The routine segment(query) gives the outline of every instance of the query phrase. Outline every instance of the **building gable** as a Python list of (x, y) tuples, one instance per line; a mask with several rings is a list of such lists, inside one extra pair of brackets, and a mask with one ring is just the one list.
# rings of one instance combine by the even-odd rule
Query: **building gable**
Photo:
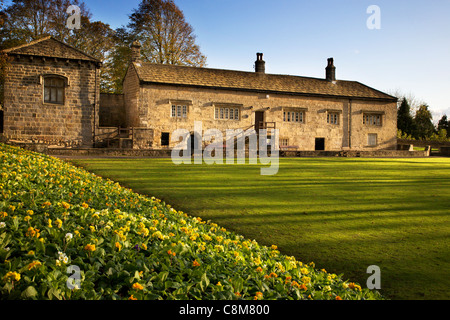
[(62, 42), (56, 39), (51, 36), (49, 36), (31, 42), (27, 44), (4, 50), (7, 54), (12, 55), (17, 55), (32, 56), (52, 58), (75, 60), (90, 61), (96, 63), (101, 63), (101, 61), (93, 57), (86, 54), (81, 51)]

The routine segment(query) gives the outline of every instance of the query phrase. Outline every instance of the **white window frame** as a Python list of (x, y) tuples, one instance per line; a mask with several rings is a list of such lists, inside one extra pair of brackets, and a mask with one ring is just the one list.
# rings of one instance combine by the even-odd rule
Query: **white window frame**
[(327, 123), (330, 124), (335, 125), (339, 125), (340, 123), (340, 113), (336, 112), (328, 112), (327, 115)]
[(176, 118), (180, 119), (183, 118), (187, 118), (187, 117), (189, 110), (187, 105), (179, 105), (173, 104), (171, 107), (171, 118)]

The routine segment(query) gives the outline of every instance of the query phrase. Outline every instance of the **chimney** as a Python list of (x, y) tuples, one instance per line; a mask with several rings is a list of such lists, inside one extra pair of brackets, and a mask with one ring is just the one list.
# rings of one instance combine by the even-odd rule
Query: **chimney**
[(336, 81), (335, 71), (336, 69), (333, 63), (334, 62), (333, 58), (329, 58), (328, 60), (328, 64), (326, 68), (326, 80), (332, 82)]
[(255, 63), (255, 72), (260, 73), (265, 73), (265, 61), (263, 59), (263, 53), (257, 53), (257, 59)]
[(141, 46), (139, 42), (140, 41), (134, 41), (131, 46), (131, 61), (134, 62), (140, 62), (141, 60), (141, 56), (140, 52)]

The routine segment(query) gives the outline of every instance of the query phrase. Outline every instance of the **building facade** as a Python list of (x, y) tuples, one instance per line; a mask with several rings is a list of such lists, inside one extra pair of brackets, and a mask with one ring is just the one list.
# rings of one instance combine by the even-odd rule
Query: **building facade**
[[(263, 55), (258, 52), (254, 72), (247, 72), (180, 66), (151, 64), (140, 61), (139, 44), (135, 43), (133, 47), (133, 58), (124, 80), (124, 96), (127, 126), (153, 128), (152, 148), (171, 148), (179, 143), (171, 140), (171, 134), (178, 129), (186, 129), (193, 133), (195, 121), (201, 121), (203, 132), (209, 129), (220, 129), (225, 137), (226, 129), (268, 129), (275, 128), (279, 130), (279, 145), (280, 149), (305, 150), (395, 150), (397, 146), (397, 98), (391, 96), (355, 81), (336, 80), (333, 58), (329, 58), (323, 79), (294, 76), (266, 74)], [(210, 142), (203, 140), (203, 147)]]
[[(226, 129), (242, 130), (279, 129), (278, 145), (281, 149), (305, 151), (322, 150), (330, 151), (347, 150), (395, 150), (397, 146), (397, 99), (391, 96), (355, 81), (337, 80), (333, 58), (328, 59), (323, 79), (286, 75), (267, 74), (262, 54), (258, 52), (254, 72), (155, 64), (142, 62), (139, 43), (132, 43), (132, 58), (123, 81), (123, 95), (100, 94), (99, 73), (101, 62), (51, 37), (47, 37), (22, 46), (6, 50), (11, 60), (5, 83), (2, 136), (6, 139), (69, 146), (95, 146), (105, 138), (122, 140), (116, 145), (107, 142), (106, 146), (124, 146), (142, 149), (157, 149), (172, 148), (180, 142), (172, 136), (177, 129), (185, 129), (194, 135), (194, 122), (201, 122), (203, 133), (209, 129), (218, 129), (226, 136)], [(200, 141), (203, 147), (215, 141)], [(128, 128), (125, 132), (114, 127)]]
[(4, 87), (3, 126), (3, 137), (8, 140), (60, 145), (69, 146), (92, 146), (96, 126), (98, 126), (99, 77), (100, 61), (51, 37), (46, 37), (24, 45), (6, 50), (10, 60)]

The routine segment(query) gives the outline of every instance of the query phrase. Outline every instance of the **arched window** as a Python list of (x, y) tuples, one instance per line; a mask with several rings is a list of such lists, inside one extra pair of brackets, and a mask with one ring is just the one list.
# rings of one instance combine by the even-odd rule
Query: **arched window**
[(47, 103), (60, 104), (64, 104), (65, 98), (65, 89), (67, 81), (66, 79), (60, 76), (46, 75), (48, 76), (44, 76), (44, 102)]

